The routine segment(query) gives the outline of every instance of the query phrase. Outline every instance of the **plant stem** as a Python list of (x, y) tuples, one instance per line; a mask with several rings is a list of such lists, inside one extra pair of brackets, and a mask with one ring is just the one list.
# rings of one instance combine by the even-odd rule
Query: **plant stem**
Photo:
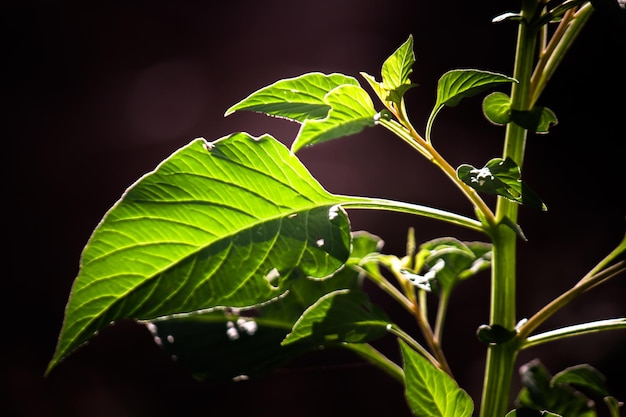
[(404, 383), (404, 372), (402, 368), (394, 362), (389, 359), (369, 344), (363, 343), (344, 343), (344, 347), (351, 350), (368, 362), (374, 365), (401, 383)]
[[(516, 312), (515, 300), (516, 294), (516, 253), (517, 235), (507, 226), (500, 224), (493, 234), (493, 247), (490, 314), (491, 324), (497, 324), (509, 329), (515, 328)], [(514, 339), (506, 343), (489, 346), (487, 356), (480, 413), (481, 417), (505, 416), (510, 400), (510, 389), (518, 348), (518, 341)], [(519, 26), (515, 58), (514, 77), (520, 82), (512, 84), (511, 99), (512, 109), (524, 111), (530, 109), (530, 82), (538, 33), (526, 24), (534, 15), (538, 5), (536, 0), (523, 0), (521, 13), (522, 21)], [(503, 158), (511, 157), (521, 169), (525, 152), (526, 130), (514, 123), (508, 123), (506, 131)], [(499, 196), (497, 203), (496, 218), (500, 222), (505, 218), (517, 223), (518, 204)]]
[(480, 213), (482, 218), (486, 220), (488, 227), (493, 228), (496, 224), (495, 217), (491, 210), (484, 201), (474, 189), (458, 179), (456, 171), (436, 150), (431, 144), (426, 141), (413, 129), (411, 125), (405, 126), (393, 120), (389, 120), (382, 118), (377, 122), (395, 134), (441, 169), (448, 177), (463, 193), (466, 197), (473, 205), (476, 211)]

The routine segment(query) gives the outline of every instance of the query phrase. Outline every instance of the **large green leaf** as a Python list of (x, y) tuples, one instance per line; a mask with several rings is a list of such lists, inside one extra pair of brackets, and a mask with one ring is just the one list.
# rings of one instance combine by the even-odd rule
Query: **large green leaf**
[(472, 400), (466, 392), (460, 388), (454, 380), (442, 370), (438, 369), (426, 358), (412, 349), (404, 342), (399, 340), (404, 365), (405, 379), (405, 395), (410, 408), (417, 417), (471, 417), (474, 408)]
[(231, 107), (226, 111), (225, 117), (239, 110), (254, 111), (288, 119), (302, 123), (310, 119), (321, 119), (326, 117), (330, 109), (330, 105), (326, 102), (324, 98), (328, 92), (342, 85), (359, 85), (356, 79), (342, 74), (333, 73), (329, 75), (317, 72), (313, 72), (292, 78), (280, 80), (251, 94), (247, 97)]
[(304, 276), (320, 278), (329, 276), (344, 264), (349, 257), (350, 237), (349, 223), (345, 213), (338, 205), (342, 200), (325, 191), (300, 162), (284, 145), (269, 136), (253, 138), (243, 132), (213, 142), (197, 139), (176, 152), (132, 186), (106, 215), (92, 235), (82, 254), (80, 272), (73, 285), (56, 351), (48, 368), (48, 372), (65, 356), (110, 322), (127, 318), (144, 319), (223, 306), (244, 307), (269, 301), (283, 294), (289, 281)]
[(376, 113), (372, 100), (366, 91), (359, 86), (351, 85), (342, 85), (332, 90), (325, 96), (324, 100), (331, 108), (326, 118), (318, 120), (309, 119), (303, 123), (292, 146), (292, 151), (296, 152), (303, 147), (357, 133), (369, 126), (374, 126)]

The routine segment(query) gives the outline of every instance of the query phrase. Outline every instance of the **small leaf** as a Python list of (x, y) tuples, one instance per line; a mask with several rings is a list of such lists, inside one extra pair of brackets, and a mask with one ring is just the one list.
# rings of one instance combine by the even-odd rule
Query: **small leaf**
[(461, 281), (466, 279), (489, 267), (492, 254), (490, 244), (482, 242), (463, 242), (457, 239), (449, 237), (430, 240), (421, 245), (417, 257), (423, 260), (423, 264), (431, 270), (437, 263), (442, 262), (443, 266), (433, 275), (440, 290), (447, 294)]
[(483, 101), (483, 112), (486, 118), (495, 125), (504, 125), (512, 121), (518, 125), (532, 132), (543, 134), (548, 133), (549, 128), (559, 123), (553, 111), (545, 107), (535, 106), (531, 111), (521, 111), (511, 109), (511, 101), (509, 96), (500, 92), (494, 92), (487, 96)]
[(485, 97), (483, 101), (483, 112), (486, 118), (495, 125), (505, 125), (511, 121), (511, 104), (509, 96), (501, 92), (494, 92)]
[(381, 337), (386, 334), (386, 330), (389, 320), (384, 312), (370, 303), (365, 293), (358, 291), (338, 290), (322, 297), (314, 304), (305, 311), (295, 324), (291, 333), (290, 332), (281, 344), (286, 345), (304, 341), (311, 346), (324, 345), (339, 345), (343, 343), (365, 343)]
[(384, 100), (395, 103), (399, 105), (406, 91), (417, 86), (410, 81), (409, 76), (412, 71), (412, 67), (415, 62), (415, 57), (413, 49), (413, 38), (412, 34), (383, 64), (381, 72), (382, 79), (381, 88), (385, 91)]
[(440, 417), (471, 417), (474, 407), (470, 396), (463, 390), (456, 383), (448, 374), (437, 368), (427, 359), (412, 349), (403, 341), (399, 340), (404, 365), (405, 379), (405, 395), (412, 412), (417, 416)]
[(415, 62), (415, 57), (413, 49), (413, 38), (411, 34), (406, 41), (388, 58), (387, 58), (383, 64), (381, 72), (383, 88), (389, 91), (395, 90), (397, 88), (406, 84), (410, 84), (409, 75), (412, 71), (412, 67)]
[(228, 109), (225, 114), (225, 117), (239, 110), (246, 110), (264, 113), (270, 115), (284, 118), (302, 123), (310, 119), (322, 119), (327, 117), (330, 106), (324, 99), (328, 92), (342, 85), (359, 85), (357, 80), (351, 77), (335, 73), (327, 75), (319, 72), (313, 72), (292, 78), (280, 80), (253, 93)]
[(553, 111), (545, 107), (536, 106), (530, 111), (525, 111), (511, 110), (511, 120), (520, 126), (532, 132), (543, 134), (548, 133), (549, 128), (559, 123)]
[(498, 195), (519, 203), (545, 211), (548, 208), (543, 204), (539, 198), (521, 179), (520, 169), (512, 159), (507, 157), (506, 159), (496, 158), (490, 160), (484, 167), (479, 169), (467, 164), (462, 165), (457, 168), (457, 174), (458, 178), (471, 187), (480, 192), (484, 192), (488, 194)]
[(445, 106), (454, 107), (464, 98), (470, 97), (480, 93), (499, 84), (506, 83), (517, 82), (515, 79), (501, 74), (485, 71), (469, 69), (463, 70), (453, 70), (446, 73), (439, 79), (437, 90), (437, 98), (436, 103), (429, 117), (427, 125), (427, 133), (431, 130), (432, 124), (438, 112)]
[(296, 152), (304, 147), (334, 139), (358, 133), (367, 127), (375, 125), (374, 117), (377, 113), (371, 99), (366, 91), (359, 86), (349, 85), (342, 85), (329, 92), (324, 99), (331, 108), (326, 119), (316, 120), (307, 120), (302, 125), (292, 146), (292, 152)]

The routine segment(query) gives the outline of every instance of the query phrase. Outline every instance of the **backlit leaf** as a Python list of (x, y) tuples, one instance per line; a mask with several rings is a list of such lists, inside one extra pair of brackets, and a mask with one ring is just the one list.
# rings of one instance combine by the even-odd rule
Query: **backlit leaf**
[(328, 92), (342, 85), (359, 85), (356, 79), (342, 74), (333, 73), (328, 75), (314, 71), (297, 77), (280, 80), (253, 93), (228, 109), (225, 114), (225, 117), (239, 110), (246, 110), (264, 113), (273, 116), (285, 118), (302, 123), (310, 119), (321, 119), (327, 117), (330, 106), (324, 98)]
[(319, 120), (307, 120), (302, 125), (292, 146), (292, 151), (296, 152), (304, 147), (334, 139), (358, 133), (368, 126), (374, 126), (375, 122), (374, 117), (377, 113), (368, 93), (359, 86), (349, 85), (342, 85), (329, 92), (324, 99), (331, 108), (326, 118)]
[(438, 112), (445, 106), (453, 107), (459, 104), (462, 99), (476, 95), (499, 84), (516, 82), (515, 79), (501, 74), (485, 71), (470, 69), (461, 69), (457, 70), (452, 70), (444, 74), (439, 80), (437, 90), (437, 96), (436, 103), (429, 117), (427, 125), (427, 133), (431, 130), (432, 124)]
[(330, 276), (345, 263), (349, 256), (350, 240), (349, 222), (345, 213), (338, 205), (342, 200), (326, 192), (292, 153), (282, 144), (269, 136), (253, 138), (242, 132), (213, 142), (197, 139), (176, 152), (128, 189), (98, 225), (82, 254), (80, 272), (73, 285), (56, 351), (48, 370), (96, 332), (113, 321), (129, 318), (147, 320), (167, 315), (224, 306), (245, 307), (275, 299), (286, 291), (288, 281), (307, 276), (321, 278)]

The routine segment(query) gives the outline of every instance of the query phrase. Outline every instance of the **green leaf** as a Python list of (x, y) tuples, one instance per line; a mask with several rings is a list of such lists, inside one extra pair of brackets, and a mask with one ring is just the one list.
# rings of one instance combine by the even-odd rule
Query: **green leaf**
[(225, 114), (225, 117), (239, 110), (246, 110), (264, 113), (270, 115), (284, 118), (302, 123), (310, 119), (322, 119), (326, 117), (330, 109), (330, 105), (324, 99), (327, 93), (337, 87), (344, 85), (359, 85), (355, 78), (335, 73), (327, 75), (319, 72), (313, 72), (292, 78), (280, 80), (251, 94), (228, 109)]
[(381, 72), (383, 88), (389, 91), (394, 90), (406, 84), (410, 84), (409, 76), (412, 71), (412, 67), (415, 62), (415, 57), (413, 49), (413, 38), (411, 34), (406, 41), (389, 57), (384, 61)]
[(501, 92), (494, 92), (485, 97), (482, 104), (485, 117), (492, 123), (499, 126), (505, 125), (511, 121), (511, 101), (509, 96)]
[[(303, 279), (294, 280), (287, 293), (275, 301), (249, 309), (223, 309), (201, 314), (197, 313), (158, 319), (145, 323), (165, 353), (175, 358), (177, 365), (200, 380), (206, 379), (227, 380), (258, 377), (269, 373), (287, 364), (292, 360), (319, 347), (297, 342), (284, 347), (281, 343), (305, 309), (324, 295), (339, 289), (348, 289), (357, 290), (361, 288), (362, 280), (357, 272), (350, 268), (343, 268), (330, 278), (325, 280)], [(363, 240), (360, 233), (355, 233), (354, 241)], [(351, 257), (360, 257), (359, 250), (353, 251)]]
[(462, 99), (476, 95), (499, 84), (506, 83), (517, 82), (515, 79), (501, 74), (485, 71), (470, 69), (461, 69), (457, 70), (452, 70), (444, 74), (439, 80), (437, 90), (437, 96), (436, 103), (428, 119), (426, 131), (430, 132), (435, 118), (439, 111), (445, 106), (453, 107), (459, 104)]
[(376, 78), (362, 71), (361, 74), (370, 85), (383, 104), (385, 105), (389, 102), (393, 102), (399, 106), (406, 91), (417, 86), (410, 81), (409, 76), (412, 71), (412, 67), (415, 62), (415, 57), (413, 49), (413, 39), (412, 34), (392, 55), (387, 58), (383, 64), (381, 71), (382, 82), (376, 81)]
[(433, 278), (442, 292), (449, 294), (458, 283), (476, 274), (490, 266), (492, 253), (490, 244), (482, 242), (463, 242), (457, 239), (450, 237), (444, 237), (431, 240), (422, 244), (417, 254), (418, 259), (423, 259), (423, 265), (430, 270), (437, 265), (441, 265), (436, 271)]
[(552, 384), (552, 375), (539, 360), (535, 359), (520, 367), (520, 373), (523, 387), (518, 396), (517, 403), (522, 407), (531, 408), (537, 410), (545, 410), (565, 416), (570, 417), (595, 417), (596, 415), (592, 403), (587, 396), (565, 384)]
[(384, 61), (381, 71), (382, 82), (381, 86), (385, 93), (384, 100), (392, 102), (399, 105), (406, 91), (417, 85), (410, 82), (409, 76), (412, 71), (412, 67), (415, 62), (415, 57), (413, 49), (413, 38), (411, 34), (406, 41), (388, 58)]
[(405, 395), (412, 412), (419, 417), (468, 417), (472, 415), (473, 409), (473, 403), (470, 397), (465, 391), (458, 387), (457, 383), (445, 372), (437, 368), (427, 359), (412, 349), (403, 341), (399, 340), (404, 365), (405, 379)]
[(338, 205), (342, 200), (324, 190), (295, 156), (282, 144), (270, 136), (254, 138), (241, 132), (210, 143), (198, 138), (176, 152), (132, 186), (105, 216), (91, 237), (82, 254), (80, 272), (73, 285), (56, 351), (47, 371), (96, 332), (113, 321), (130, 318), (147, 320), (166, 315), (224, 306), (245, 307), (269, 301), (284, 294), (289, 280), (305, 276), (321, 278), (330, 276), (345, 263), (349, 256), (350, 240), (349, 222), (344, 211)]
[(541, 201), (537, 195), (521, 180), (521, 173), (519, 167), (512, 159), (507, 157), (506, 159), (496, 158), (490, 160), (484, 167), (479, 169), (467, 164), (463, 164), (457, 168), (457, 176), (466, 184), (478, 191), (501, 196), (513, 201), (532, 207), (546, 211), (547, 207)]
[(548, 108), (539, 106), (535, 106), (531, 111), (525, 111), (511, 110), (511, 120), (520, 126), (532, 132), (543, 134), (548, 133), (550, 128), (558, 123), (557, 118), (553, 111)]
[(380, 338), (386, 334), (386, 327), (390, 323), (388, 318), (382, 310), (370, 303), (365, 293), (360, 291), (338, 290), (322, 297), (314, 304), (305, 311), (295, 324), (292, 331), (283, 341), (283, 346), (304, 341), (312, 346), (335, 346), (344, 343), (365, 343)]
[(302, 125), (292, 146), (292, 150), (294, 153), (304, 147), (334, 139), (358, 133), (367, 127), (374, 126), (376, 112), (369, 94), (359, 86), (349, 85), (342, 85), (329, 92), (324, 99), (331, 108), (326, 119), (316, 120), (307, 120)]
[(598, 370), (587, 364), (583, 364), (570, 367), (556, 374), (551, 381), (551, 385), (553, 386), (557, 384), (567, 384), (586, 389), (597, 395), (604, 397), (610, 395), (605, 385), (606, 378)]
[(511, 109), (511, 101), (509, 96), (500, 92), (494, 92), (487, 96), (483, 101), (483, 112), (486, 118), (495, 125), (504, 125), (512, 121), (518, 125), (532, 132), (541, 134), (548, 133), (549, 128), (559, 123), (553, 111), (545, 107), (535, 106), (531, 111), (521, 111)]

